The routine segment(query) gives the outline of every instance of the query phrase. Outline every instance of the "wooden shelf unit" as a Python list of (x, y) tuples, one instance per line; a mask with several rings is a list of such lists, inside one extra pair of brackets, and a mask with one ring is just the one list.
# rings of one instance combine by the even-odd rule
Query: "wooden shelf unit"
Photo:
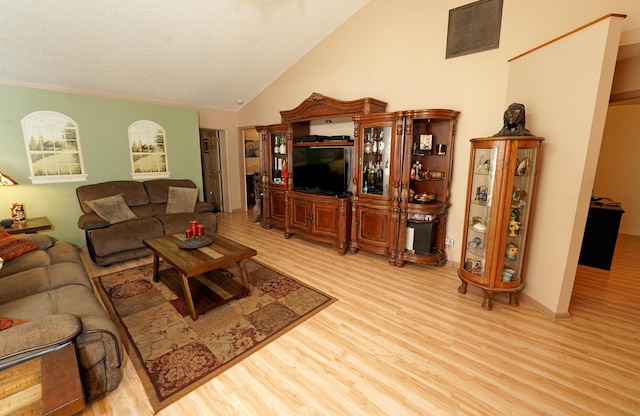
[[(348, 250), (354, 254), (361, 249), (388, 257), (389, 264), (401, 267), (406, 261), (424, 264), (442, 265), (446, 263), (445, 246), (449, 190), (453, 157), (453, 142), (458, 111), (440, 109), (385, 112), (386, 103), (372, 98), (344, 101), (314, 93), (293, 110), (281, 111), (281, 123), (269, 126), (259, 126), (263, 148), (261, 181), (263, 198), (262, 227), (269, 228), (273, 226), (284, 228), (286, 238), (297, 235), (335, 245), (342, 256)], [(351, 148), (348, 188), (344, 195), (330, 196), (294, 189), (294, 152), (296, 148), (333, 147)], [(417, 229), (416, 239), (430, 238), (423, 252), (407, 246), (408, 228)], [(340, 125), (340, 135), (322, 137), (315, 132), (325, 123), (323, 127)], [(430, 194), (436, 199), (424, 204), (413, 200), (413, 195)], [(420, 145), (421, 136), (429, 135), (430, 143), (428, 149)], [(285, 161), (288, 168), (286, 178), (282, 178), (282, 165)], [(418, 161), (421, 167), (416, 174), (410, 173)], [(344, 137), (348, 135), (350, 139), (331, 140), (332, 137)], [(283, 134), (287, 137), (282, 144)]]

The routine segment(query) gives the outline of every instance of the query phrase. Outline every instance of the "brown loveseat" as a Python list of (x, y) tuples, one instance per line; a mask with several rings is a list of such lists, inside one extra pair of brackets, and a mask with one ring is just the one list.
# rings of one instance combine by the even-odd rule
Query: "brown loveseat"
[[(157, 179), (142, 182), (134, 181), (113, 181), (81, 186), (75, 190), (83, 213), (78, 220), (78, 227), (84, 230), (89, 254), (96, 264), (103, 266), (122, 261), (149, 255), (151, 251), (142, 244), (143, 239), (161, 235), (181, 233), (188, 229), (190, 221), (195, 220), (204, 225), (207, 232), (213, 233), (217, 232), (217, 221), (212, 204), (199, 201), (195, 184), (190, 180)], [(124, 201), (120, 205), (121, 210), (115, 214), (116, 218), (111, 222), (96, 213), (92, 202), (121, 196)]]
[(68, 242), (57, 241), (45, 234), (29, 234), (10, 239), (36, 244), (36, 249), (4, 263), (0, 269), (0, 319), (2, 323), (0, 334), (0, 370), (48, 352), (73, 342), (76, 348), (86, 394), (90, 400), (115, 389), (121, 381), (121, 368), (122, 346), (119, 333), (94, 294), (92, 285), (83, 265), (76, 246)]

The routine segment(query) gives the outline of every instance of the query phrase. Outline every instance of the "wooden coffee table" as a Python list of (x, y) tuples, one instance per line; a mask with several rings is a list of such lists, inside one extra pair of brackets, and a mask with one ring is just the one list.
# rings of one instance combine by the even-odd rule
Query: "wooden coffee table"
[[(187, 304), (191, 318), (195, 321), (198, 316), (189, 283), (190, 278), (233, 264), (238, 266), (240, 274), (240, 284), (230, 279), (224, 282), (224, 296), (215, 300), (215, 307), (235, 299), (248, 295), (250, 290), (246, 272), (241, 260), (252, 258), (257, 254), (256, 250), (219, 235), (215, 235), (212, 243), (207, 246), (196, 249), (188, 249), (180, 248), (176, 238), (171, 234), (142, 240), (144, 244), (151, 249), (154, 255), (154, 262), (153, 281), (159, 281), (162, 274), (163, 280), (172, 291), (183, 298)], [(162, 257), (179, 275), (178, 283), (172, 277), (172, 273), (159, 272), (159, 261)]]

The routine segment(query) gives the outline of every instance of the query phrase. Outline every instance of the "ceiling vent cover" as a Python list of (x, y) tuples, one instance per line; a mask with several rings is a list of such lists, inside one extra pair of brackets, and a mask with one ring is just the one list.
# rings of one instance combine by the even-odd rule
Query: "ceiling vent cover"
[(503, 0), (480, 0), (475, 2), (449, 10), (446, 59), (498, 48), (499, 46), (502, 11)]

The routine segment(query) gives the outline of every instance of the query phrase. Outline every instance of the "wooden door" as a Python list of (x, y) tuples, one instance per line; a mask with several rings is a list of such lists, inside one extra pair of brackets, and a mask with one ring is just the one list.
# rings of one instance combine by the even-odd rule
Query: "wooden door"
[(222, 178), (222, 171), (220, 153), (220, 145), (221, 137), (224, 133), (220, 130), (200, 129), (200, 140), (202, 168), (203, 187), (204, 201), (212, 204), (216, 210), (224, 212)]
[(382, 209), (379, 207), (371, 208), (361, 205), (356, 208), (357, 222), (357, 237), (358, 241), (375, 246), (388, 248), (392, 242), (389, 229), (391, 224), (390, 209)]
[(312, 211), (313, 211), (311, 227), (313, 234), (337, 238), (339, 233), (339, 227), (340, 223), (339, 219), (338, 206), (336, 203), (325, 203), (316, 201), (313, 202)]
[(305, 232), (311, 232), (311, 225), (313, 218), (313, 214), (311, 208), (311, 202), (307, 200), (294, 197), (289, 197), (289, 211), (287, 220), (288, 228)]

